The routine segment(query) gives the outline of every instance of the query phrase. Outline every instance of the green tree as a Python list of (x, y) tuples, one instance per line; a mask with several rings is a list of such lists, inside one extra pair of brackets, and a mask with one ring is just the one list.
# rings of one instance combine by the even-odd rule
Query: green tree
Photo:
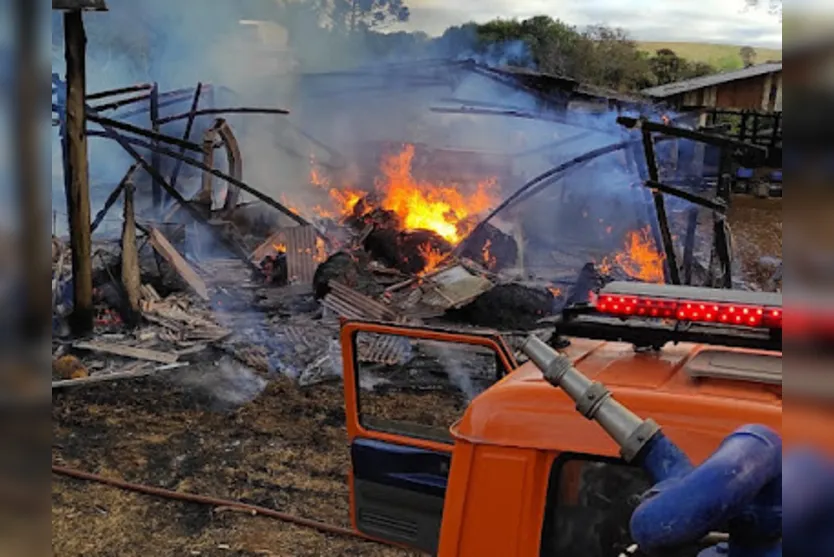
[(532, 46), (533, 55), (542, 71), (558, 75), (577, 76), (580, 70), (578, 63), (579, 55), (586, 41), (575, 28), (559, 20), (553, 20), (547, 16), (542, 19), (533, 17), (525, 22), (529, 33), (539, 30), (538, 39)]
[(652, 83), (650, 66), (646, 57), (639, 50), (636, 44), (623, 29), (598, 25), (589, 27), (582, 35), (586, 42), (580, 50), (580, 57), (576, 62), (581, 70), (578, 74), (580, 78), (591, 84), (613, 89), (623, 92), (642, 89)]
[(688, 72), (688, 78), (700, 77), (717, 73), (718, 71), (715, 67), (708, 63), (704, 62), (697, 62), (690, 65), (690, 68)]
[(750, 67), (754, 65), (756, 61), (757, 53), (753, 47), (749, 46), (744, 46), (739, 49), (739, 54), (742, 60), (742, 62), (745, 68)]
[(688, 77), (690, 71), (688, 62), (684, 58), (680, 57), (671, 49), (665, 48), (656, 51), (654, 56), (649, 60), (649, 64), (651, 71), (655, 78), (657, 85), (663, 85), (675, 82)]

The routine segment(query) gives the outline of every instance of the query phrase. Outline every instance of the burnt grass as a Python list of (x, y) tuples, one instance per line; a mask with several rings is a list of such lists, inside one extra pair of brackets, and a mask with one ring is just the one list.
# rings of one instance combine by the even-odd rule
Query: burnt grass
[[(303, 390), (287, 378), (273, 380), (256, 400), (235, 409), (220, 410), (204, 397), (192, 394), (187, 388), (158, 379), (140, 379), (56, 392), (53, 398), (53, 463), (145, 485), (250, 503), (340, 526), (350, 526), (347, 480), (349, 460), (341, 383), (321, 384)], [(292, 526), (275, 520), (195, 504), (175, 502), (54, 475), (52, 484), (53, 552), (56, 556), (211, 555), (236, 556), (273, 555), (404, 555), (409, 553), (387, 547)]]
[[(151, 378), (94, 385), (54, 393), (52, 409), (53, 463), (124, 480), (179, 491), (251, 503), (341, 526), (350, 526), (347, 480), (349, 463), (342, 385), (338, 382), (301, 388), (288, 378), (274, 379), (254, 401), (226, 410), (196, 391), (162, 379)], [(52, 550), (57, 557), (221, 556), (225, 557), (351, 555), (384, 556), (409, 555), (406, 551), (290, 525), (276, 520), (195, 504), (175, 502), (54, 475), (52, 486)], [(759, 256), (781, 257), (781, 203), (748, 200), (736, 204), (729, 214), (744, 275), (755, 274)], [(466, 405), (439, 392), (423, 392), (418, 403), (404, 395), (368, 399), (378, 417), (407, 419), (410, 411), (418, 422), (448, 406), (450, 413), (441, 419), (446, 424), (454, 420)]]

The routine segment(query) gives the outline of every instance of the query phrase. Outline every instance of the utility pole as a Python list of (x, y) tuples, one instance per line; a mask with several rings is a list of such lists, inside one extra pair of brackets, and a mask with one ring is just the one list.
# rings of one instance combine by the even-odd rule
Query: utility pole
[(86, 84), (86, 37), (81, 10), (72, 10), (64, 13), (65, 56), (66, 64), (66, 133), (68, 172), (69, 176), (65, 181), (71, 246), (74, 299), (74, 307), (70, 322), (73, 333), (81, 335), (90, 332), (93, 327), (91, 221), (88, 157), (85, 106)]

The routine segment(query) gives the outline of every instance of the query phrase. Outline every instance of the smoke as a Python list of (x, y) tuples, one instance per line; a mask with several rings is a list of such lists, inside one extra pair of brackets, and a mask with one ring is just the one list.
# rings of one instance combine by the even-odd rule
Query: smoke
[(267, 385), (267, 381), (255, 374), (252, 370), (228, 356), (214, 362), (190, 368), (171, 376), (171, 380), (175, 383), (201, 394), (209, 399), (220, 408), (235, 408), (252, 401), (262, 393)]
[(528, 43), (522, 40), (515, 40), (489, 44), (477, 49), (463, 52), (457, 55), (457, 59), (469, 59), (479, 63), (491, 66), (511, 66), (520, 67), (532, 70), (536, 70), (536, 64)]
[(487, 354), (469, 351), (459, 346), (453, 348), (447, 343), (425, 343), (422, 348), (442, 365), (451, 383), (465, 396), (467, 405), (477, 396), (493, 381), (497, 374), (496, 361), (492, 353)]
[[(214, 85), (216, 106), (255, 105), (290, 109), (290, 116), (228, 116), (243, 155), (243, 180), (264, 193), (300, 208), (316, 206), (323, 192), (310, 185), (311, 156), (331, 182), (370, 190), (374, 176), (363, 171), (384, 142), (423, 144), (435, 150), (478, 152), (491, 159), (507, 161), (498, 183), (506, 197), (536, 175), (576, 156), (629, 136), (615, 121), (620, 112), (603, 103), (570, 105), (566, 110), (547, 112), (538, 98), (526, 90), (462, 68), (464, 59), (490, 66), (511, 65), (534, 69), (533, 58), (524, 40), (488, 45), (479, 42), (474, 24), (453, 28), (436, 39), (406, 33), (376, 34), (346, 34), (323, 28), (315, 2), (303, 0), (268, 3), (224, 2), (207, 10), (202, 0), (109, 1), (110, 13), (88, 15), (88, 83), (91, 91), (149, 81), (158, 82), (162, 91), (193, 86), (199, 81)], [(576, 272), (588, 261), (621, 247), (624, 234), (656, 219), (633, 162), (622, 152), (597, 159), (499, 218), (523, 229), (527, 250), (525, 268), (553, 266), (555, 253), (563, 270)], [(93, 182), (93, 212), (132, 162), (110, 141), (91, 140), (90, 165)], [(485, 115), (441, 113), (432, 109), (473, 103), (479, 106), (503, 107), (543, 119)], [(197, 189), (199, 172), (183, 172), (179, 185), (184, 193)], [(53, 191), (62, 190), (62, 180), (56, 170), (59, 148), (53, 147)], [(212, 117), (200, 119), (191, 140), (199, 142)], [(188, 101), (163, 109), (163, 116), (186, 111)], [(164, 133), (182, 134), (182, 124), (162, 127)], [(53, 56), (53, 71), (63, 72), (62, 61)], [(656, 117), (650, 106), (632, 111)], [(147, 115), (131, 120), (138, 125), (148, 125)], [(679, 157), (688, 157), (685, 146)]]

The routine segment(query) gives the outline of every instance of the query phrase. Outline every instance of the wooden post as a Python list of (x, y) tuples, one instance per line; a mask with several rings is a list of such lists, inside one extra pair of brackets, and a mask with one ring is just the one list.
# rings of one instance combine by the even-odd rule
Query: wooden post
[[(154, 83), (150, 95), (149, 101), (150, 105), (149, 108), (151, 127), (155, 133), (159, 133), (160, 129), (159, 121), (159, 92), (158, 83)], [(152, 194), (153, 206), (155, 210), (161, 209), (163, 200), (162, 186), (157, 179), (152, 178)], [(161, 157), (154, 148), (151, 153), (151, 166), (158, 175), (160, 171)], [(155, 148), (159, 146), (159, 142), (155, 139), (153, 144)]]
[(138, 319), (140, 308), (141, 284), (140, 271), (136, 238), (136, 230), (133, 199), (134, 187), (129, 180), (124, 187), (124, 219), (122, 235), (121, 256), (121, 277), (127, 300), (129, 324), (135, 324)]
[[(666, 259), (666, 282), (677, 285), (681, 284), (679, 270), (665, 205), (663, 194), (656, 190), (652, 190), (652, 195), (657, 216), (658, 228), (652, 230), (657, 249), (665, 251)], [(653, 182), (659, 182), (659, 173), (655, 151), (654, 142), (650, 131), (644, 128), (642, 130), (644, 152), (649, 179)]]
[(747, 130), (748, 118), (749, 114), (746, 110), (742, 110), (740, 114), (741, 121), (740, 124), (739, 140), (743, 142), (746, 141), (747, 135)]
[(86, 72), (85, 64), (86, 50), (86, 35), (81, 11), (69, 11), (64, 13), (65, 50), (66, 68), (66, 137), (67, 159), (69, 175), (66, 184), (67, 205), (71, 244), (74, 296), (74, 311), (69, 321), (74, 334), (85, 334), (93, 329), (91, 226), (88, 159), (85, 110)]

